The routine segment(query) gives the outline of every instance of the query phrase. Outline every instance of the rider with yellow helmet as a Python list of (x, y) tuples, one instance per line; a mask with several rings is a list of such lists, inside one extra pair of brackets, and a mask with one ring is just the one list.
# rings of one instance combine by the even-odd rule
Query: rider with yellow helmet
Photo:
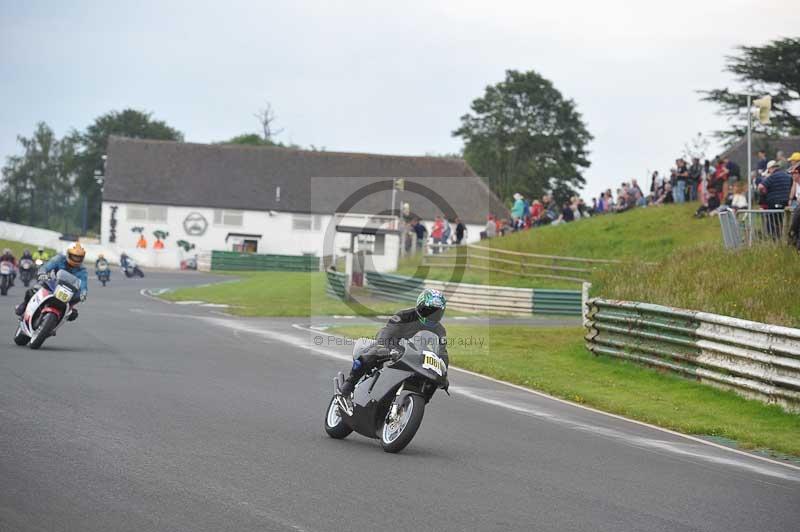
[[(83, 265), (86, 252), (79, 242), (76, 242), (68, 248), (64, 254), (58, 254), (39, 268), (38, 275), (39, 281), (46, 281), (49, 277), (50, 273), (56, 273), (60, 270), (66, 270), (80, 280), (81, 284), (79, 293), (74, 296), (73, 304), (79, 301), (85, 301), (88, 290), (88, 276), (87, 271)], [(33, 287), (26, 291), (24, 300), (16, 309), (16, 315), (22, 316), (29, 300), (38, 289)], [(77, 318), (77, 310), (73, 309), (72, 313), (68, 318), (69, 322)]]

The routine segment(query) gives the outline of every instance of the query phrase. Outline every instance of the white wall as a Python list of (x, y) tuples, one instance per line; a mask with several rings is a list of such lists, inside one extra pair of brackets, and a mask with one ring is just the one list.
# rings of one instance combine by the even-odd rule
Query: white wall
[[(131, 227), (143, 227), (150, 251), (155, 240), (152, 234), (156, 229), (170, 232), (161, 255), (168, 251), (177, 252), (177, 240), (185, 240), (195, 245), (195, 249), (186, 255), (191, 256), (201, 251), (226, 250), (231, 251), (238, 240), (230, 237), (226, 243), (226, 236), (230, 233), (243, 233), (260, 235), (257, 252), (263, 254), (300, 255), (304, 254), (323, 255), (325, 234), (334, 217), (330, 215), (318, 215), (316, 221), (312, 221), (312, 230), (293, 230), (293, 214), (285, 212), (242, 211), (242, 226), (229, 226), (214, 223), (214, 209), (176, 206), (167, 206), (167, 222), (153, 222), (127, 219), (127, 209), (131, 204), (112, 202), (103, 202), (101, 216), (101, 245), (113, 252), (123, 250), (146, 266), (154, 253), (143, 253), (135, 248), (139, 235), (131, 231)], [(385, 254), (371, 256), (373, 267), (379, 271), (393, 271), (397, 266), (398, 238), (386, 237)], [(182, 224), (190, 213), (199, 213), (207, 220), (207, 227), (203, 236), (190, 236)], [(350, 234), (339, 233), (334, 236), (334, 254), (342, 256), (341, 249), (349, 247)], [(118, 206), (116, 213), (116, 242), (113, 246), (109, 241), (112, 204)], [(142, 207), (135, 203), (133, 207)]]

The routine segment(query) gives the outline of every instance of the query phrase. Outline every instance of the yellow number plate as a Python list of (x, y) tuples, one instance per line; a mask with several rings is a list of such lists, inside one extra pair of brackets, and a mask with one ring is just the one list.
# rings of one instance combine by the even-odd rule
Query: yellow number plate
[(72, 295), (69, 290), (65, 289), (62, 287), (58, 287), (55, 293), (55, 297), (61, 301), (66, 303), (69, 302), (72, 297)]
[(428, 369), (432, 370), (440, 376), (443, 376), (446, 371), (446, 367), (442, 359), (437, 356), (433, 353), (425, 352), (422, 367)]

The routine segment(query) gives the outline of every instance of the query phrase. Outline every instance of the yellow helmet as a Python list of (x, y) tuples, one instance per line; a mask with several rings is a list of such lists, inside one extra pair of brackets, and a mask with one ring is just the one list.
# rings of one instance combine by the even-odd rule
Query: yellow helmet
[(71, 267), (76, 267), (81, 265), (84, 259), (86, 251), (80, 244), (77, 240), (72, 246), (67, 249), (67, 264)]

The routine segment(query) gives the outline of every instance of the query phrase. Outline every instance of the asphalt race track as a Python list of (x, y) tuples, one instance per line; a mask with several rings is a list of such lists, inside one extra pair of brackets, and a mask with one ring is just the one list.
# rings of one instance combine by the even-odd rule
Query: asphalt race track
[(231, 319), (213, 308), (165, 303), (140, 295), (140, 289), (204, 283), (214, 278), (197, 274), (153, 274), (141, 280), (125, 280), (115, 271), (107, 289), (93, 281), (79, 320), (66, 325), (38, 351), (16, 347), (11, 339), (16, 323), (11, 308), (23, 295), (19, 285), (0, 304), (0, 531), (281, 531), (396, 530), (711, 531), (786, 531), (800, 528), (800, 470), (708, 445), (462, 373), (451, 372), (452, 398), (439, 393), (428, 407), (420, 432), (402, 455), (385, 454), (377, 442), (355, 435), (338, 442), (326, 436), (322, 424), (334, 374), (348, 365), (349, 348), (314, 344), (312, 331), (292, 326), (300, 320)]

